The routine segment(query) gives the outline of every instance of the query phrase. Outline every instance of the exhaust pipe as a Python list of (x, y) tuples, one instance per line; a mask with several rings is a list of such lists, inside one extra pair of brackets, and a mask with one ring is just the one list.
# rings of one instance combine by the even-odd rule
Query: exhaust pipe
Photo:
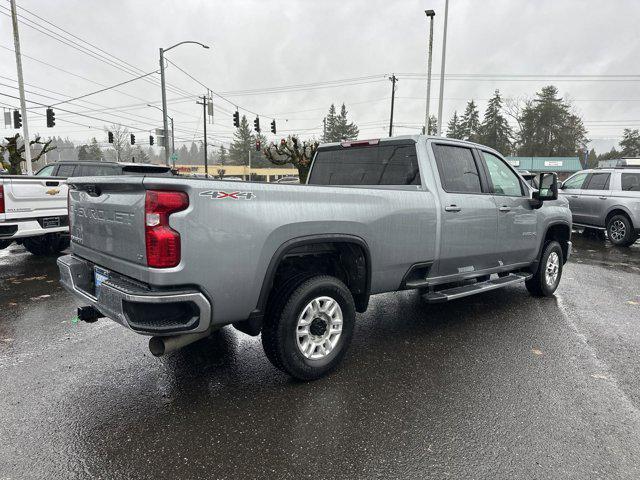
[(152, 354), (157, 357), (167, 354), (199, 340), (208, 337), (212, 332), (211, 328), (204, 332), (192, 334), (186, 334), (171, 336), (155, 336), (150, 338), (149, 343), (149, 349)]

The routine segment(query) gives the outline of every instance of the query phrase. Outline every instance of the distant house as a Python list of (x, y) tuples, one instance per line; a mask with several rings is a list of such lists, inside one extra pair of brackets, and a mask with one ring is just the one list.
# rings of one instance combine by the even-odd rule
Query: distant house
[(509, 163), (518, 170), (525, 170), (532, 173), (551, 172), (557, 172), (559, 179), (564, 180), (574, 173), (584, 168), (581, 163), (579, 157), (530, 157), (508, 156), (506, 158)]

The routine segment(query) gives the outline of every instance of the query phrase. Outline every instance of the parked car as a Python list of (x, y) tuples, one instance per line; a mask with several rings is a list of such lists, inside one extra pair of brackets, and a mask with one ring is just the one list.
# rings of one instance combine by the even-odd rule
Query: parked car
[(66, 178), (72, 176), (137, 175), (172, 176), (170, 167), (150, 164), (85, 161), (62, 161), (42, 167), (34, 176), (0, 176), (0, 249), (6, 248), (14, 242), (21, 243), (31, 254), (44, 255), (58, 253), (69, 246)]
[(70, 180), (71, 254), (58, 258), (62, 284), (84, 305), (77, 311), (81, 320), (91, 321), (106, 316), (140, 334), (153, 336), (148, 344), (153, 355), (161, 355), (209, 335), (213, 330), (229, 324), (250, 335), (262, 334), (262, 345), (269, 360), (278, 368), (299, 379), (316, 379), (334, 368), (345, 355), (354, 331), (355, 313), (366, 311), (371, 295), (403, 289), (420, 289), (426, 302), (444, 302), (523, 282), (533, 295), (550, 296), (555, 292), (571, 250), (571, 216), (566, 199), (558, 199), (556, 174), (541, 174), (542, 191), (532, 189), (499, 153), (482, 145), (444, 138), (407, 136), (385, 139), (326, 144), (318, 148), (305, 186), (184, 178), (75, 178)]
[(586, 170), (576, 173), (560, 185), (560, 195), (568, 199), (572, 215), (574, 225), (607, 232), (607, 236), (612, 243), (619, 246), (627, 247), (633, 244), (640, 235), (640, 168), (634, 167), (621, 167), (617, 168), (602, 168)]

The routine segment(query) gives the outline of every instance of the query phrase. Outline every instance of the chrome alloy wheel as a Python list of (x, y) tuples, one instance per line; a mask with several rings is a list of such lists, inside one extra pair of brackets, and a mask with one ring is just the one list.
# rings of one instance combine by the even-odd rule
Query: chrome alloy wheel
[(298, 349), (306, 358), (314, 360), (326, 357), (336, 346), (341, 336), (343, 323), (343, 313), (337, 301), (327, 296), (323, 296), (312, 299), (302, 311), (298, 318), (296, 336)]
[(616, 241), (620, 241), (624, 239), (626, 235), (626, 227), (624, 223), (620, 220), (615, 220), (610, 226), (609, 233), (612, 239)]
[(560, 260), (559, 255), (554, 251), (550, 253), (550, 254), (547, 260), (545, 270), (545, 280), (548, 286), (552, 288), (554, 287), (557, 281), (559, 272), (560, 264)]

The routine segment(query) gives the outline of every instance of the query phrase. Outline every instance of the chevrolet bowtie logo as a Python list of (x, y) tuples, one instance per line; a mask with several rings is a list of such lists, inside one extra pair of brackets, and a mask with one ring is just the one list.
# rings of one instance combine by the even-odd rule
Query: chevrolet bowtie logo
[(60, 193), (60, 189), (53, 188), (48, 190), (45, 193), (48, 195), (58, 195), (56, 194)]

